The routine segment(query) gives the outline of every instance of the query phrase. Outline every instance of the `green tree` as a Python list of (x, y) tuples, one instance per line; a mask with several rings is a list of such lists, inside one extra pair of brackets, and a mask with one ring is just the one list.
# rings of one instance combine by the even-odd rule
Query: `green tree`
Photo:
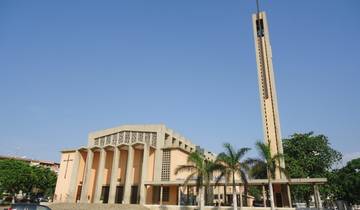
[[(246, 161), (242, 161), (242, 159), (246, 153), (251, 149), (249, 148), (241, 148), (237, 150), (235, 150), (233, 146), (228, 143), (226, 143), (222, 146), (224, 146), (225, 152), (220, 153), (217, 157), (216, 163), (217, 162), (222, 165), (221, 169), (221, 173), (218, 179), (220, 179), (224, 176), (226, 180), (231, 180), (232, 182), (233, 198), (233, 206), (234, 210), (237, 209), (237, 199), (236, 190), (235, 177), (238, 175), (240, 178), (241, 182), (247, 185), (247, 179), (246, 172), (249, 168), (248, 164)], [(243, 205), (242, 197), (242, 193), (240, 193), (240, 207), (244, 206)]]
[(33, 166), (32, 169), (32, 173), (34, 182), (32, 184), (32, 188), (31, 188), (33, 193), (39, 194), (39, 193), (43, 195), (52, 197), (53, 196), (56, 184), (57, 177), (56, 173), (47, 168), (39, 166)]
[(350, 160), (347, 165), (340, 169), (334, 170), (328, 178), (328, 184), (331, 186), (329, 187), (332, 191), (332, 196), (337, 200), (343, 200), (348, 202), (351, 204), (360, 204), (360, 158)]
[(187, 186), (190, 180), (195, 179), (196, 179), (196, 184), (198, 191), (198, 205), (200, 209), (203, 209), (205, 204), (204, 198), (205, 186), (208, 190), (209, 189), (209, 185), (212, 177), (213, 172), (219, 169), (219, 165), (214, 162), (215, 161), (207, 160), (205, 159), (204, 155), (196, 151), (197, 152), (190, 153), (187, 160), (188, 164), (184, 165), (179, 165), (175, 170), (175, 174), (186, 172), (190, 172), (190, 173), (187, 177), (184, 182), (184, 185)]
[(29, 184), (33, 183), (32, 169), (30, 165), (22, 161), (14, 160), (5, 159), (7, 160), (0, 160), (0, 187), (3, 191), (4, 192), (8, 193), (14, 197), (16, 193), (20, 193), (18, 191), (29, 192)]
[[(292, 178), (300, 178), (309, 177), (313, 178), (326, 177), (333, 166), (341, 160), (342, 154), (331, 148), (331, 147), (327, 137), (323, 135), (316, 135), (312, 132), (307, 133), (295, 133), (287, 139), (283, 139), (283, 145), (286, 165), (289, 173)], [(291, 191), (295, 201), (299, 201), (306, 202), (308, 207), (309, 206), (313, 189), (309, 186), (293, 186)], [(324, 188), (328, 187), (326, 186), (322, 187), (322, 192), (324, 192)]]
[(20, 191), (29, 195), (33, 195), (40, 194), (47, 196), (52, 196), (54, 192), (55, 187), (57, 178), (56, 173), (47, 168), (39, 166), (31, 166), (27, 163), (23, 161), (16, 160), (10, 159), (5, 160), (0, 160), (0, 193), (5, 192), (10, 194), (13, 196)]
[(273, 210), (275, 209), (273, 193), (273, 190), (272, 181), (275, 177), (275, 171), (278, 169), (288, 177), (289, 177), (288, 173), (285, 169), (285, 168), (279, 166), (277, 163), (278, 163), (285, 157), (281, 154), (274, 154), (276, 155), (271, 154), (270, 146), (266, 144), (261, 142), (256, 142), (256, 148), (258, 152), (260, 157), (255, 159), (249, 159), (249, 162), (253, 165), (252, 168), (253, 172), (250, 173), (255, 174), (257, 173), (253, 171), (263, 172), (265, 168), (266, 171), (267, 179), (268, 179), (269, 193), (271, 208)]
[(255, 200), (256, 201), (260, 201), (262, 196), (262, 190), (258, 187), (260, 186), (249, 186), (249, 191), (250, 195), (254, 196)]

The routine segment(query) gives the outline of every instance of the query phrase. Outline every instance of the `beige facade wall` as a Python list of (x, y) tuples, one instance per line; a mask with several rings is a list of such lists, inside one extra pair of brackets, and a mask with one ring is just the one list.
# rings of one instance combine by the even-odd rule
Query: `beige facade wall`
[(126, 150), (121, 150), (119, 166), (119, 174), (118, 178), (120, 179), (120, 183), (118, 184), (123, 185), (125, 184), (126, 168), (126, 164), (128, 160), (127, 157), (128, 159), (128, 151)]
[(114, 152), (110, 150), (106, 150), (106, 156), (105, 167), (103, 177), (104, 177), (103, 181), (104, 185), (110, 185), (111, 172), (112, 168), (113, 158)]
[(138, 185), (140, 182), (141, 173), (140, 175), (141, 169), (142, 157), (143, 153), (142, 150), (136, 149), (134, 151), (133, 171), (132, 175), (133, 179), (133, 183), (134, 185)]
[(185, 172), (179, 173), (175, 175), (175, 171), (178, 166), (180, 165), (184, 165), (188, 164), (187, 159), (188, 157), (188, 153), (178, 149), (175, 149), (171, 150), (170, 169), (170, 180), (183, 180), (192, 172)]
[(156, 150), (151, 148), (149, 154), (149, 160), (148, 164), (149, 164), (147, 177), (147, 181), (154, 180), (154, 173), (155, 157), (155, 152)]
[(170, 197), (169, 201), (163, 201), (163, 205), (177, 205), (177, 196), (178, 198), (177, 194), (178, 196), (177, 192), (178, 194), (177, 190), (177, 186), (170, 186), (169, 199)]
[(57, 181), (55, 192), (55, 199), (61, 202), (66, 202), (67, 199), (69, 195), (68, 191), (69, 191), (71, 176), (73, 170), (73, 163), (75, 156), (75, 151), (70, 152), (62, 153), (60, 163), (60, 168)]
[(92, 167), (90, 173), (90, 179), (88, 189), (89, 189), (88, 192), (87, 196), (89, 201), (93, 202), (93, 198), (96, 184), (95, 181), (97, 177), (98, 173), (97, 173), (99, 165), (99, 156), (100, 156), (99, 152), (94, 152), (94, 155)]
[(81, 185), (79, 184), (83, 182), (83, 181), (85, 170), (85, 165), (87, 153), (82, 151), (80, 153), (80, 158), (78, 171), (77, 182), (76, 182), (78, 187), (78, 185)]

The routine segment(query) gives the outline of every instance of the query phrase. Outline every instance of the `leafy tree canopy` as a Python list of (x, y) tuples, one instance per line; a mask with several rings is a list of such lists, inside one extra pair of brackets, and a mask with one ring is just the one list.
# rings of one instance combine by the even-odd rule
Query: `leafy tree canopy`
[(23, 193), (32, 194), (42, 193), (42, 194), (50, 196), (53, 194), (55, 188), (57, 176), (56, 176), (55, 172), (51, 171), (50, 169), (39, 166), (31, 166), (27, 163), (22, 161), (10, 159), (0, 160), (0, 193), (5, 192), (9, 193), (13, 195), (22, 191)]
[[(291, 136), (287, 139), (283, 139), (283, 143), (286, 167), (289, 174), (291, 178), (302, 178), (309, 177), (313, 178), (320, 177), (327, 177), (327, 176), (334, 165), (340, 161), (342, 157), (341, 153), (331, 148), (329, 141), (327, 137), (323, 135), (316, 135), (312, 132), (307, 133), (296, 133)], [(309, 205), (310, 200), (313, 190), (311, 186), (292, 186), (292, 193), (296, 201), (305, 201)]]
[(22, 161), (12, 160), (0, 160), (0, 188), (4, 191), (8, 193), (13, 194), (18, 193), (20, 190), (26, 192), (29, 187), (29, 184), (31, 184), (32, 177), (31, 172), (31, 166), (26, 163)]
[(348, 162), (346, 166), (340, 169), (335, 170), (329, 174), (328, 178), (331, 191), (330, 192), (334, 199), (339, 200), (343, 200), (348, 202), (352, 204), (360, 204), (360, 158), (352, 160)]
[(304, 134), (296, 133), (292, 135), (289, 139), (284, 139), (283, 142), (284, 152), (286, 165), (292, 179), (293, 178), (316, 177), (323, 177), (334, 165), (340, 161), (342, 157), (341, 153), (331, 148), (330, 144), (327, 137), (323, 135), (314, 135), (313, 132), (305, 133)]

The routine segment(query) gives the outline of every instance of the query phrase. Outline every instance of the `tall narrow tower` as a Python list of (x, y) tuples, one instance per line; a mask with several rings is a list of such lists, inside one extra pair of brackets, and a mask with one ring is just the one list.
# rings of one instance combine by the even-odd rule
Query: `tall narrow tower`
[[(269, 31), (265, 12), (259, 12), (259, 9), (256, 14), (253, 14), (253, 30), (255, 43), (258, 74), (258, 81), (260, 93), (261, 108), (262, 112), (264, 135), (264, 140), (270, 147), (271, 153), (273, 156), (277, 154), (283, 154), (283, 149), (281, 135), (280, 123), (277, 102), (274, 74), (272, 60), (272, 54), (269, 35)], [(289, 188), (289, 184), (274, 184), (275, 203), (277, 207), (286, 206), (290, 207), (291, 200)], [(275, 174), (275, 179), (286, 179), (285, 175), (277, 167)], [(276, 164), (284, 168), (285, 168), (285, 163), (283, 159)]]
[[(264, 134), (264, 138), (265, 142), (269, 144), (271, 151), (272, 155), (281, 154), (283, 153), (283, 151), (280, 126), (276, 92), (275, 83), (272, 60), (272, 54), (269, 35), (269, 31), (265, 12), (258, 12), (255, 14), (253, 14), (253, 26), (256, 54), (258, 73), (258, 79), (260, 94), (261, 107), (262, 113)], [(275, 174), (275, 179), (280, 179), (285, 178), (278, 168)], [(283, 160), (278, 163), (281, 167), (286, 167)]]

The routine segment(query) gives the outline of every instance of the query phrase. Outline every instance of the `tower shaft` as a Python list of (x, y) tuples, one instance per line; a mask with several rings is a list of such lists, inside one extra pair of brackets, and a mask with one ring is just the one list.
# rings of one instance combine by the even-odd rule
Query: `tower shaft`
[[(271, 153), (273, 156), (277, 154), (283, 154), (283, 150), (281, 137), (281, 133), (278, 109), (274, 74), (272, 60), (272, 54), (269, 35), (269, 31), (265, 12), (259, 12), (252, 15), (255, 45), (256, 53), (256, 57), (258, 73), (258, 80), (260, 93), (261, 109), (263, 122), (264, 136), (264, 140), (270, 147)], [(277, 167), (275, 174), (275, 179), (280, 179), (285, 178)], [(277, 164), (282, 167), (286, 167), (283, 159)]]

